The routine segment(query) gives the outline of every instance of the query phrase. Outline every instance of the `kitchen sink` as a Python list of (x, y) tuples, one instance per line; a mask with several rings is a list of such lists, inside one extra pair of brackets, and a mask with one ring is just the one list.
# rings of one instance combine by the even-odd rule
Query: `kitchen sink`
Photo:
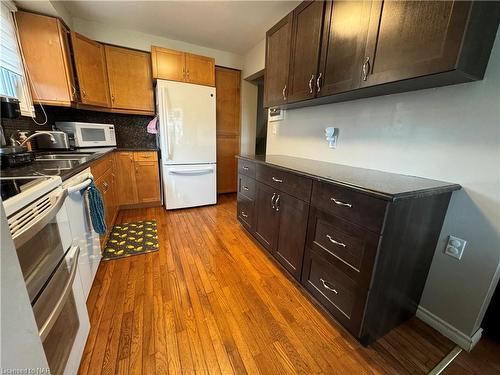
[(35, 161), (45, 161), (64, 160), (74, 160), (81, 161), (91, 155), (93, 154), (91, 153), (76, 153), (74, 154), (44, 154), (35, 156)]

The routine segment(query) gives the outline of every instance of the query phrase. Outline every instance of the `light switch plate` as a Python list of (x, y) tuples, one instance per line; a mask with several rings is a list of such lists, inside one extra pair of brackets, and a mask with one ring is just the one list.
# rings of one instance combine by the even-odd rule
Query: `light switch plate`
[(467, 241), (454, 236), (450, 235), (445, 249), (445, 254), (460, 260), (463, 254)]

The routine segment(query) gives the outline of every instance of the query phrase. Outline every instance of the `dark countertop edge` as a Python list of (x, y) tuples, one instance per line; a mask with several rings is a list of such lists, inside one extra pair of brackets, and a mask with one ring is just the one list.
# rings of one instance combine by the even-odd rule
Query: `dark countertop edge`
[(90, 157), (86, 162), (81, 164), (76, 167), (69, 170), (65, 173), (61, 174), (62, 182), (72, 177), (77, 174), (86, 169), (103, 157), (113, 152), (128, 151), (149, 151), (156, 152), (160, 149), (142, 148), (112, 148), (101, 152), (99, 151), (95, 152), (95, 154)]
[[(394, 201), (407, 198), (422, 197), (456, 191), (462, 189), (461, 185), (452, 183), (439, 187), (418, 190), (395, 194), (390, 194), (374, 190), (367, 189), (367, 188), (341, 181), (327, 178), (315, 175), (303, 171), (285, 167), (258, 159), (256, 157), (244, 155), (236, 155), (236, 159), (243, 159), (264, 165), (269, 165), (279, 169), (297, 174), (316, 180), (335, 184), (341, 186), (351, 188), (363, 193), (388, 201)], [(393, 173), (391, 172), (387, 172), (379, 171), (383, 173)], [(350, 167), (347, 164), (342, 166)], [(355, 169), (359, 167), (351, 167)], [(315, 161), (312, 158), (311, 161)]]
[(160, 150), (157, 148), (131, 148), (119, 147), (114, 150), (116, 151), (131, 151), (129, 152), (138, 151), (136, 152), (147, 151), (156, 152)]

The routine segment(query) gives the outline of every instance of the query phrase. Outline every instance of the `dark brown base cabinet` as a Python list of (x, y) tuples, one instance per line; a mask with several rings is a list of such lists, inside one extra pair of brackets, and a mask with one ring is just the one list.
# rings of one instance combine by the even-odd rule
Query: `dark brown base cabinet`
[[(367, 170), (289, 157), (270, 156), (266, 157), (239, 157), (239, 167), (237, 217), (242, 225), (308, 292), (332, 316), (366, 346), (415, 314), (421, 296), (452, 192), (461, 188), (455, 184)], [(393, 189), (382, 190), (384, 178)], [(341, 172), (337, 181), (333, 176), (335, 167)]]
[[(500, 3), (493, 1), (383, 1), (369, 0), (349, 1), (336, 0), (323, 2), (304, 1), (266, 34), (266, 60), (265, 107), (276, 106), (288, 108), (322, 104), (468, 82), (483, 79), (500, 20)], [(279, 25), (280, 41), (276, 37), (276, 29)]]

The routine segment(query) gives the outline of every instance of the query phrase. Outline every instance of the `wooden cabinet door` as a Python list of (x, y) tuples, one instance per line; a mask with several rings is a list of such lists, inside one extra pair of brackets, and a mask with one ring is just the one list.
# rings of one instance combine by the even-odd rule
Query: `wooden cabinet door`
[(288, 103), (311, 98), (315, 96), (320, 47), (325, 4), (321, 0), (301, 3), (293, 12), (293, 20), (292, 39), (290, 59), (290, 68), (288, 76)]
[(336, 0), (326, 4), (325, 17), (323, 32), (323, 40), (321, 48), (320, 66), (318, 74), (316, 89), (318, 96), (324, 96), (351, 90), (359, 87), (361, 76), (372, 2), (368, 0), (355, 1), (347, 0)]
[(216, 67), (216, 94), (217, 154), (217, 193), (224, 193), (237, 192), (237, 161), (235, 156), (239, 154), (240, 148), (240, 88), (241, 72), (237, 70), (218, 67)]
[(153, 46), (151, 46), (151, 53), (153, 78), (176, 81), (185, 81), (185, 54), (184, 52)]
[(135, 178), (137, 185), (137, 189), (138, 203), (148, 203), (160, 201), (160, 186), (158, 161), (135, 161)]
[(362, 86), (367, 86), (401, 80), (455, 69), (471, 4), (470, 2), (456, 1), (386, 1), (382, 4), (379, 2), (375, 3), (371, 12), (368, 41), (365, 56), (364, 70), (362, 74)]
[(276, 200), (276, 206), (280, 217), (278, 241), (275, 256), (278, 261), (298, 280), (300, 281), (304, 251), (309, 207), (307, 203), (280, 191)]
[(151, 71), (151, 58), (149, 53), (123, 48), (106, 45), (105, 50), (108, 77), (111, 96), (111, 104), (112, 108), (127, 109), (131, 109), (150, 112), (154, 111), (153, 89)]
[(264, 184), (257, 182), (255, 206), (255, 234), (260, 243), (269, 251), (273, 254), (276, 249), (278, 240), (279, 220), (280, 214), (276, 209), (275, 201), (279, 192), (276, 190)]
[(132, 152), (118, 152), (116, 158), (116, 166), (117, 170), (116, 179), (116, 188), (117, 204), (122, 205), (134, 204), (138, 203), (138, 198), (136, 178), (134, 163), (134, 157)]
[(189, 83), (211, 86), (215, 86), (215, 59), (208, 57), (187, 53), (185, 54), (186, 70), (186, 77), (185, 81)]
[(278, 106), (287, 103), (287, 90), (289, 66), (292, 26), (293, 13), (290, 13), (266, 33), (266, 46), (265, 69), (264, 98), (264, 107)]
[(68, 32), (58, 19), (27, 12), (19, 11), (15, 13), (20, 42), (27, 69), (29, 73), (32, 96), (36, 103), (69, 106), (74, 99), (74, 91), (73, 74), (69, 51), (68, 38)]
[(91, 40), (79, 34), (73, 32), (71, 35), (76, 68), (80, 90), (82, 103), (90, 105), (106, 107), (111, 107), (111, 103), (110, 99), (104, 47), (101, 43)]

